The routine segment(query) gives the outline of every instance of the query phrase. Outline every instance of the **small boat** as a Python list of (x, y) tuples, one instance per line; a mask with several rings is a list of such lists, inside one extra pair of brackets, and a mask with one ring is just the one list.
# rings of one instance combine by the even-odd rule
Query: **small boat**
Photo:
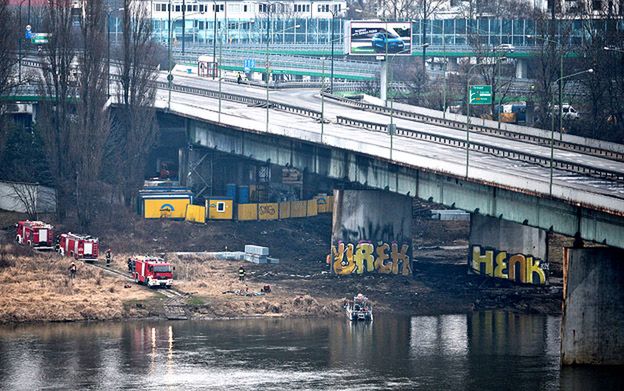
[(367, 297), (366, 297), (360, 293), (353, 298), (353, 302), (348, 303), (346, 307), (346, 314), (348, 319), (352, 321), (373, 321), (372, 306)]

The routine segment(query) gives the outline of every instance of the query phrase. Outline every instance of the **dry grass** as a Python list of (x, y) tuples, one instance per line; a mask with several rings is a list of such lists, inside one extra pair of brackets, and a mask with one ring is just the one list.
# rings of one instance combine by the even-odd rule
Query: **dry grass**
[(128, 288), (124, 288), (125, 282), (118, 278), (105, 274), (100, 270), (79, 262), (76, 278), (70, 280), (68, 270), (72, 260), (68, 257), (63, 258), (53, 253), (22, 255), (19, 247), (10, 244), (0, 246), (0, 288), (0, 322), (59, 321), (118, 319), (129, 315), (124, 309), (124, 302), (131, 300), (142, 300), (154, 297), (153, 293), (132, 285)]

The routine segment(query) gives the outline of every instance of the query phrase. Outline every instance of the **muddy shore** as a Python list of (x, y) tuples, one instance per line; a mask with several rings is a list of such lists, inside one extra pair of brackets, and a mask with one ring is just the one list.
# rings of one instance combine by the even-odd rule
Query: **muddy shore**
[[(175, 300), (189, 318), (208, 318), (265, 316), (276, 317), (318, 317), (343, 316), (343, 303), (361, 291), (374, 303), (376, 313), (396, 313), (416, 315), (430, 315), (466, 312), (481, 309), (501, 309), (509, 311), (559, 314), (561, 306), (561, 286), (556, 282), (546, 287), (522, 286), (501, 280), (488, 279), (467, 273), (466, 259), (468, 228), (467, 222), (445, 222), (415, 219), (413, 231), (415, 260), (413, 277), (378, 275), (338, 277), (329, 273), (324, 261), (329, 245), (331, 216), (318, 216), (317, 218), (276, 222), (213, 222), (203, 225), (174, 221), (148, 221), (137, 219), (109, 226), (103, 225), (94, 233), (100, 237), (102, 248), (113, 248), (114, 268), (127, 274), (126, 259), (131, 254), (162, 254), (176, 266), (175, 287), (186, 296)], [(156, 290), (151, 290), (90, 265), (80, 263), (76, 280), (69, 280), (67, 269), (72, 260), (52, 253), (40, 253), (12, 244), (13, 231), (9, 223), (19, 215), (0, 216), (0, 258), (0, 309), (0, 322), (63, 321), (167, 317), (166, 307), (173, 302)], [(269, 246), (272, 256), (280, 258), (280, 264), (261, 265), (244, 263), (247, 274), (244, 282), (238, 281), (237, 271), (242, 262), (213, 260), (200, 256), (177, 257), (173, 252), (241, 250), (246, 243)], [(266, 285), (271, 285), (271, 293), (262, 295), (258, 292)]]

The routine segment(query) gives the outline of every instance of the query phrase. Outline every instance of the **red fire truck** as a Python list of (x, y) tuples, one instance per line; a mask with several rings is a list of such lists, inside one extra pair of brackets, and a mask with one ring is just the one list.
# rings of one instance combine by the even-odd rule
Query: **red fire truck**
[(32, 247), (40, 250), (49, 249), (53, 249), (53, 242), (54, 234), (52, 225), (39, 221), (31, 221), (28, 220), (24, 221), (19, 221), (16, 225), (16, 240), (20, 245), (25, 243)]
[(135, 282), (151, 287), (162, 287), (171, 288), (173, 281), (173, 268), (171, 264), (158, 257), (140, 256), (136, 256), (129, 259), (129, 262)]
[(88, 261), (93, 261), (97, 260), (99, 253), (99, 239), (88, 235), (82, 235), (69, 232), (61, 234), (59, 238), (58, 249), (57, 251), (62, 255), (66, 255), (71, 256), (77, 259)]

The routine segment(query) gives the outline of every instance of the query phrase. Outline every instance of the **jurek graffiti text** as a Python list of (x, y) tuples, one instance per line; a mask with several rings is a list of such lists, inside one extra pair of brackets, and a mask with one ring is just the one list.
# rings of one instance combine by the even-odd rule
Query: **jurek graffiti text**
[(505, 251), (500, 251), (496, 249), (482, 247), (478, 245), (472, 245), (469, 254), (469, 266), (475, 273), (497, 278), (508, 279), (517, 282), (540, 285), (546, 284), (548, 271), (548, 263), (531, 255), (519, 254), (510, 254)]
[(394, 274), (411, 275), (411, 258), (409, 254), (410, 246), (406, 244), (399, 245), (398, 243), (394, 242), (390, 244), (383, 242), (379, 242), (376, 247), (372, 243), (366, 242), (361, 242), (355, 245), (351, 243), (338, 242), (338, 246), (332, 245), (332, 268), (333, 272), (339, 275), (345, 275), (371, 273)]

